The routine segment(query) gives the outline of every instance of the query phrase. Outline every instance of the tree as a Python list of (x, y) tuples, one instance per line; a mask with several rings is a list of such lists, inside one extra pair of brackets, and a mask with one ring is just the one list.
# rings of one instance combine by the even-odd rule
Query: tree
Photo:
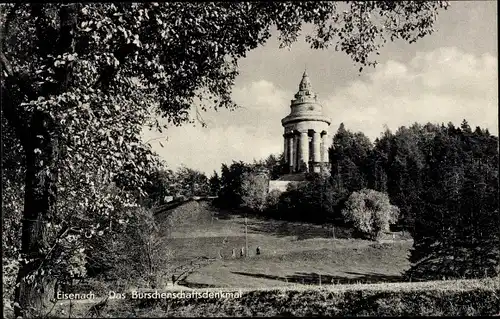
[(424, 146), (422, 126), (415, 124), (409, 128), (403, 126), (398, 129), (390, 141), (390, 147), (388, 155), (386, 167), (387, 177), (387, 190), (392, 202), (401, 209), (399, 224), (411, 232), (413, 231), (416, 206), (421, 204), (418, 195), (421, 190), (421, 175), (424, 164), (424, 156), (422, 150)]
[(218, 196), (221, 186), (221, 182), (219, 177), (216, 171), (214, 171), (213, 175), (210, 177), (209, 182), (210, 190), (210, 194), (213, 196)]
[(383, 193), (368, 189), (364, 189), (358, 192), (353, 192), (349, 197), (346, 203), (346, 207), (342, 211), (342, 213), (347, 222), (352, 223), (356, 230), (365, 235), (368, 235), (372, 239), (376, 239), (383, 233), (388, 231), (391, 224), (397, 221), (399, 210), (396, 206), (390, 204), (389, 197)]
[(148, 181), (144, 187), (144, 191), (146, 195), (140, 201), (144, 207), (151, 208), (160, 205), (164, 204), (165, 198), (167, 196), (173, 196), (175, 193), (177, 188), (175, 183), (177, 181), (175, 172), (170, 169), (160, 168), (147, 176), (147, 181)]
[(3, 291), (4, 305), (8, 307), (13, 300), (13, 294), (18, 267), (18, 256), (20, 249), (20, 238), (21, 222), (23, 203), (23, 197), (24, 157), (21, 149), (15, 139), (15, 135), (12, 129), (8, 124), (2, 112), (1, 116), (2, 124), (1, 128), (2, 132), (1, 144), (2, 154), (1, 160), (2, 172), (1, 180), (2, 186), (2, 252), (3, 280), (4, 286)]
[(269, 178), (266, 173), (262, 173), (254, 170), (255, 171), (247, 172), (243, 173), (242, 179), (241, 192), (242, 207), (250, 210), (259, 213), (263, 212), (266, 207), (266, 203), (269, 186)]
[(180, 167), (177, 171), (175, 175), (176, 184), (176, 192), (177, 196), (182, 196), (188, 198), (195, 196), (207, 196), (210, 190), (209, 187), (210, 187), (208, 179), (205, 174), (199, 171), (185, 167)]
[(423, 190), (425, 161), (425, 157), (429, 150), (436, 131), (441, 131), (440, 127), (429, 123), (424, 126), (416, 123), (407, 128), (403, 126), (398, 128), (394, 134), (387, 129), (381, 137), (376, 139), (374, 147), (369, 157), (368, 164), (368, 184), (370, 188), (387, 193), (392, 203), (398, 207), (401, 212), (397, 225), (412, 233), (414, 229), (416, 216), (422, 205), (420, 196)]
[(286, 170), (284, 158), (284, 154), (283, 152), (278, 155), (271, 154), (266, 158), (262, 160), (256, 161), (254, 161), (254, 165), (259, 165), (266, 168), (269, 172), (270, 176), (269, 176), (271, 180), (274, 180), (285, 174), (286, 174)]
[(333, 222), (336, 218), (335, 213), (339, 193), (335, 191), (335, 188), (330, 178), (319, 174), (315, 173), (310, 177), (310, 181), (300, 186), (298, 190), (301, 192), (300, 200), (302, 205), (302, 214), (306, 215), (308, 220), (317, 223)]
[(242, 203), (242, 189), (243, 177), (245, 173), (250, 173), (253, 169), (252, 165), (247, 164), (241, 161), (239, 162), (234, 162), (228, 167), (226, 164), (222, 164), (221, 175), (221, 186), (218, 199), (216, 203), (220, 206), (226, 208), (231, 208), (235, 209), (240, 207)]
[(367, 166), (369, 173), (367, 177), (368, 179), (368, 188), (376, 190), (382, 192), (387, 192), (387, 184), (388, 180), (387, 171), (389, 154), (390, 150), (391, 142), (393, 138), (392, 133), (387, 129), (380, 138), (376, 138), (374, 142), (374, 147), (367, 160)]
[(145, 195), (141, 198), (138, 198), (139, 202), (145, 207), (150, 208), (164, 204), (165, 198), (167, 196), (180, 196), (188, 198), (195, 196), (207, 196), (210, 192), (210, 186), (209, 181), (205, 174), (202, 172), (182, 166), (175, 171), (161, 167), (156, 171), (154, 171), (146, 176), (147, 181), (143, 187)]
[(330, 178), (317, 173), (307, 174), (308, 181), (299, 183), (297, 185), (289, 184), (286, 191), (280, 195), (278, 199), (274, 198), (274, 195), (269, 197), (270, 208), (269, 213), (281, 219), (295, 221), (303, 221), (317, 223), (323, 223), (338, 222), (337, 212), (341, 212), (338, 209), (342, 204), (343, 193), (338, 191)]
[(362, 132), (353, 133), (346, 129), (343, 123), (341, 123), (337, 132), (334, 136), (332, 146), (329, 151), (332, 167), (331, 175), (335, 177), (339, 188), (343, 188), (349, 192), (357, 191), (368, 186), (368, 176), (367, 172), (368, 166), (368, 162), (372, 147), (370, 140)]
[(266, 212), (267, 212), (269, 216), (277, 216), (278, 212), (277, 212), (281, 194), (280, 190), (274, 189), (267, 194), (266, 199)]
[(153, 215), (152, 210), (142, 207), (132, 208), (132, 213), (127, 221), (123, 221), (116, 225), (117, 230), (110, 236), (93, 237), (89, 241), (87, 259), (88, 259), (87, 268), (89, 276), (102, 282), (115, 284), (114, 289), (126, 289), (126, 285), (146, 285), (152, 288), (157, 288), (161, 281), (166, 282), (166, 275), (169, 270), (169, 262), (172, 252), (168, 247), (168, 242), (167, 238), (171, 229), (166, 225), (162, 225), (161, 230), (156, 223)]
[(159, 228), (155, 221), (151, 211), (140, 208), (135, 211), (135, 213), (128, 224), (121, 238), (115, 240), (117, 241), (122, 253), (118, 255), (119, 259), (113, 266), (113, 274), (120, 278), (133, 278), (136, 280), (141, 279), (152, 288), (157, 288), (161, 282), (166, 282), (169, 269), (168, 265), (171, 258), (172, 251), (168, 249), (166, 235), (169, 232)]
[[(140, 142), (139, 132), (151, 114), (165, 116), (173, 126), (189, 121), (189, 108), (197, 103), (202, 110), (209, 108), (236, 107), (229, 96), (237, 73), (237, 61), (249, 51), (263, 44), (271, 35), (270, 28), (276, 24), (283, 45), (288, 45), (297, 39), (302, 23), (313, 23), (317, 29), (307, 40), (313, 48), (324, 48), (334, 45), (362, 66), (377, 64), (372, 57), (389, 39), (401, 38), (411, 43), (422, 37), (432, 33), (437, 11), (448, 6), (447, 2), (349, 2), (344, 10), (340, 10), (336, 2), (250, 3), (202, 3), (37, 4), (19, 3), (1, 5), (0, 21), (2, 29), (0, 33), (1, 93), (4, 114), (25, 154), (25, 194), (22, 227), (21, 264), (16, 293), (16, 317), (33, 308), (42, 309), (46, 299), (41, 289), (51, 278), (40, 267), (42, 261), (52, 259), (47, 253), (53, 240), (47, 236), (46, 226), (61, 218), (55, 210), (60, 193), (60, 180), (77, 180), (85, 185), (79, 189), (96, 192), (84, 172), (97, 171), (105, 184), (118, 174), (142, 195), (145, 181), (144, 171), (149, 171), (155, 162), (149, 148)], [(57, 233), (66, 235), (76, 225), (63, 225)], [(81, 178), (73, 176), (80, 166)], [(158, 121), (153, 120), (151, 125), (159, 129)]]
[(415, 218), (414, 245), (410, 257), (411, 267), (406, 274), (414, 280), (429, 280), (445, 278), (473, 278), (498, 275), (500, 260), (500, 236), (498, 230), (500, 226), (500, 217), (498, 213), (498, 137), (486, 136), (480, 129), (473, 133), (464, 120), (460, 129), (451, 125), (443, 126), (435, 133), (431, 147), (425, 151), (424, 185), (420, 196), (422, 206)]

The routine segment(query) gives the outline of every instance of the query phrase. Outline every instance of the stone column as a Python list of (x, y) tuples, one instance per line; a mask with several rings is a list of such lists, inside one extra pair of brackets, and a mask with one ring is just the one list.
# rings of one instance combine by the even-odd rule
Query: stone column
[(294, 172), (293, 171), (294, 164), (295, 158), (294, 146), (295, 146), (294, 140), (294, 136), (293, 135), (289, 135), (287, 139), (288, 143), (287, 149), (288, 151), (288, 162), (290, 169), (290, 173)]
[(328, 133), (327, 135), (326, 133), (322, 135), (322, 155), (321, 162), (326, 163), (330, 162), (329, 161), (328, 148), (329, 148), (328, 141)]
[(302, 163), (305, 163), (307, 169), (308, 165), (309, 159), (309, 143), (307, 131), (303, 132), (300, 132), (299, 161), (299, 168)]
[(294, 160), (293, 164), (294, 168), (294, 172), (296, 172), (299, 166), (299, 151), (300, 147), (299, 140), (299, 136), (298, 132), (295, 132), (294, 139)]
[(319, 132), (314, 132), (312, 141), (313, 143), (313, 162), (322, 162), (321, 155), (321, 148), (320, 150), (321, 142), (321, 137)]
[(321, 147), (320, 149), (321, 143), (321, 138), (319, 133), (318, 132), (314, 132), (312, 138), (311, 146), (312, 148), (312, 161), (311, 165), (313, 165), (312, 167), (312, 171), (318, 173), (320, 172), (321, 152)]
[(283, 150), (285, 163), (288, 163), (289, 162), (288, 157), (288, 149), (287, 151), (288, 143), (288, 138), (286, 134), (283, 135), (284, 139), (284, 148)]

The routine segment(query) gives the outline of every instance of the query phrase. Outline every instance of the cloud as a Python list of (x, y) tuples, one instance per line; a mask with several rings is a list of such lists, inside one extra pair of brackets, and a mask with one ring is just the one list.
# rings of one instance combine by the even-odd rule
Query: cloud
[[(489, 129), (491, 133), (498, 134), (497, 125), (498, 99), (497, 58), (489, 54), (474, 55), (453, 47), (445, 47), (426, 52), (418, 52), (405, 60), (389, 60), (379, 65), (373, 70), (362, 74), (358, 79), (342, 83), (334, 83), (334, 89), (324, 97), (320, 96), (325, 112), (332, 120), (330, 131), (332, 137), (342, 121), (348, 129), (364, 132), (373, 141), (383, 130), (384, 124), (394, 131), (400, 126), (415, 123), (447, 123), (451, 121), (458, 126), (465, 117), (472, 127), (479, 126)], [(242, 107), (234, 111), (222, 110), (202, 113), (208, 128), (189, 125), (167, 129), (168, 139), (163, 148), (153, 143), (155, 149), (166, 161), (169, 166), (174, 168), (182, 164), (209, 174), (214, 170), (219, 170), (222, 162), (229, 164), (234, 160), (247, 162), (281, 152), (283, 147), (281, 119), (290, 113), (289, 104), (298, 87), (289, 87), (285, 90), (268, 78), (260, 79), (237, 85), (233, 91), (233, 99)], [(158, 133), (145, 132), (145, 139), (159, 136)], [(314, 88), (314, 74), (309, 72)]]
[[(168, 141), (162, 142), (164, 148), (160, 147), (158, 143), (152, 143), (154, 149), (167, 163), (171, 167), (178, 167), (181, 163), (191, 168), (198, 169), (210, 175), (214, 169), (219, 171), (222, 163), (231, 164), (233, 160), (249, 162), (266, 157), (271, 154), (276, 154), (282, 151), (282, 129), (280, 120), (289, 113), (289, 99), (294, 94), (278, 89), (272, 82), (265, 80), (258, 80), (247, 85), (233, 88), (233, 100), (242, 107), (233, 111), (224, 110), (214, 111), (208, 111), (202, 114), (203, 119), (208, 125), (204, 128), (199, 124), (169, 128), (164, 135), (168, 136)], [(160, 133), (148, 131), (143, 131), (144, 140), (160, 137)]]
[(497, 59), (488, 53), (477, 57), (453, 47), (447, 47), (428, 52), (418, 52), (406, 63), (390, 60), (379, 66), (363, 78), (339, 87), (324, 101), (324, 108), (334, 120), (332, 125), (333, 134), (341, 121), (352, 130), (365, 132), (373, 141), (382, 131), (385, 123), (392, 131), (403, 125), (408, 126), (415, 122), (447, 123), (450, 121), (458, 125), (466, 118), (470, 125), (489, 129), (493, 134), (498, 134), (497, 114), (498, 110), (498, 84)]

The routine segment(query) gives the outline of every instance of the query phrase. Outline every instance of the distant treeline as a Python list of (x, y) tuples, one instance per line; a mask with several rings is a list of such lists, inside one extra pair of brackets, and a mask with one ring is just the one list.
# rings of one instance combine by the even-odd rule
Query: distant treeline
[[(399, 209), (399, 216), (394, 226), (412, 233), (415, 243), (410, 260), (416, 265), (409, 274), (419, 278), (432, 277), (435, 272), (445, 277), (474, 277), (488, 275), (498, 270), (500, 220), (498, 210), (498, 137), (490, 134), (488, 130), (476, 127), (473, 131), (465, 119), (458, 128), (454, 125), (414, 124), (409, 127), (401, 127), (394, 133), (387, 129), (373, 144), (362, 132), (352, 133), (341, 124), (330, 148), (331, 176), (325, 178), (313, 173), (306, 176), (309, 181), (280, 194), (269, 194), (262, 200), (262, 176), (256, 173), (261, 166), (267, 168), (273, 180), (283, 173), (283, 156), (270, 156), (265, 160), (251, 164), (235, 161), (229, 166), (223, 164), (220, 178), (215, 174), (211, 177), (212, 184), (218, 186), (218, 205), (241, 213), (241, 209), (279, 219), (320, 223), (346, 224), (345, 213), (346, 203), (355, 192), (358, 197), (369, 189), (388, 195), (391, 204)], [(363, 208), (368, 214), (371, 209), (367, 203)], [(438, 256), (445, 255), (451, 258), (444, 260)]]
[[(465, 120), (460, 127), (455, 127), (451, 122), (447, 125), (415, 124), (409, 127), (401, 127), (394, 133), (387, 130), (372, 143), (362, 132), (354, 133), (347, 130), (342, 123), (333, 138), (333, 143), (329, 150), (329, 157), (332, 164), (331, 177), (325, 179), (308, 173), (307, 178), (313, 182), (303, 188), (308, 198), (302, 198), (294, 189), (292, 193), (282, 195), (297, 200), (294, 211), (288, 211), (280, 217), (296, 220), (319, 222), (328, 222), (341, 219), (340, 210), (350, 194), (365, 188), (373, 189), (388, 194), (392, 204), (396, 205), (401, 211), (398, 224), (409, 231), (414, 231), (416, 216), (431, 203), (436, 210), (436, 204), (442, 207), (438, 210), (448, 210), (446, 203), (454, 198), (448, 195), (466, 191), (475, 182), (482, 188), (481, 201), (491, 207), (496, 207), (498, 200), (498, 137), (478, 127), (473, 131)], [(229, 166), (223, 163), (220, 177), (215, 173), (210, 179), (215, 186), (211, 191), (219, 194), (218, 204), (227, 208), (239, 208), (242, 203), (242, 178), (244, 174), (254, 171), (260, 167), (266, 167), (270, 173), (270, 179), (275, 179), (283, 174), (283, 156), (270, 155), (267, 159), (254, 163), (234, 162)], [(478, 195), (476, 190), (475, 194), (468, 191), (460, 200), (476, 202), (480, 199), (469, 197)]]
[(200, 172), (184, 168), (175, 173), (170, 171), (159, 174), (160, 180), (153, 178), (150, 201), (161, 204), (163, 195), (177, 192), (186, 196), (218, 195), (215, 205), (238, 214), (251, 213), (284, 220), (348, 226), (373, 239), (387, 230), (389, 225), (410, 232), (415, 242), (410, 258), (413, 267), (406, 274), (415, 279), (470, 277), (490, 276), (499, 272), (500, 222), (498, 207), (498, 137), (479, 127), (473, 130), (465, 119), (458, 128), (453, 124), (415, 124), (397, 129), (394, 133), (387, 129), (373, 143), (361, 132), (353, 133), (341, 124), (333, 138), (329, 152), (331, 175), (306, 174), (307, 183), (292, 185), (283, 194), (276, 191), (268, 193), (268, 181), (286, 173), (283, 155), (271, 155), (266, 159), (249, 163), (233, 161), (230, 165), (222, 164), (220, 177), (216, 172), (209, 178)]

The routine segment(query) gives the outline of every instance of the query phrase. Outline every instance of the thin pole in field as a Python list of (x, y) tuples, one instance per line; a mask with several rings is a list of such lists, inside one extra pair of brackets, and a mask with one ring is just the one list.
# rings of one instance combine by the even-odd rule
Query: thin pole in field
[(248, 257), (248, 244), (247, 227), (247, 217), (245, 217), (245, 256)]

